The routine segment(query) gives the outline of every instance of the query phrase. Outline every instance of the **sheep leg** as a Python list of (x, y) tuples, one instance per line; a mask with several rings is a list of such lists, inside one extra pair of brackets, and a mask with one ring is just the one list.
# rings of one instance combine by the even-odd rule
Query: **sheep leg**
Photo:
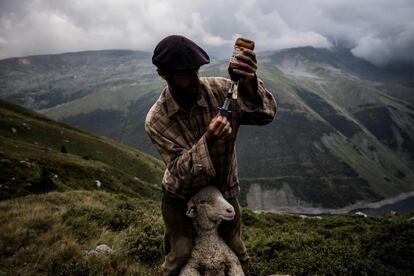
[(200, 272), (194, 267), (187, 263), (183, 268), (180, 273), (179, 276), (201, 276)]
[(227, 259), (228, 272), (228, 276), (245, 276), (244, 272), (238, 259), (234, 254), (229, 254), (228, 261)]
[(229, 267), (229, 271), (228, 276), (243, 276), (245, 275), (240, 265), (236, 264), (231, 264)]

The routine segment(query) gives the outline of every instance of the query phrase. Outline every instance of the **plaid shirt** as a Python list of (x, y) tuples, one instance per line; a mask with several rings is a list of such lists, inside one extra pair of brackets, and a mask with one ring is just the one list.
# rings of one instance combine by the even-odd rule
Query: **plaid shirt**
[(241, 85), (233, 90), (237, 97), (231, 101), (230, 108), (232, 112), (228, 117), (232, 127), (232, 133), (230, 138), (217, 140), (211, 149), (208, 148), (205, 137), (205, 133), (212, 119), (218, 112), (218, 107), (222, 107), (226, 95), (231, 86), (231, 81), (227, 79), (218, 77), (201, 77), (201, 96), (189, 112), (183, 111), (173, 98), (168, 86), (163, 90), (159, 98), (147, 114), (145, 125), (145, 129), (161, 156), (167, 167), (164, 174), (163, 183), (165, 189), (183, 199), (187, 200), (202, 187), (208, 185), (214, 185), (218, 187), (226, 198), (231, 198), (237, 195), (240, 190), (237, 172), (237, 162), (235, 148), (235, 142), (239, 126), (243, 124), (256, 125), (263, 125), (272, 121), (276, 113), (276, 103), (272, 94), (265, 89), (261, 80), (257, 81), (257, 92), (260, 98), (260, 102), (256, 103), (247, 100), (247, 93)]

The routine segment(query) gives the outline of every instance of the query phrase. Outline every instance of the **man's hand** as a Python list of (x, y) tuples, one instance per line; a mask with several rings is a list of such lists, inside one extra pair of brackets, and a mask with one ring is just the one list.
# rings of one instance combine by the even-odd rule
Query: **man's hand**
[(255, 53), (251, 50), (246, 48), (242, 48), (242, 50), (240, 54), (234, 57), (237, 59), (237, 69), (233, 69), (234, 74), (242, 75), (245, 81), (253, 78), (256, 74), (257, 66), (257, 62)]
[(208, 144), (210, 145), (219, 139), (225, 139), (230, 137), (232, 132), (232, 129), (230, 123), (227, 118), (227, 117), (222, 115), (219, 113), (212, 119), (207, 129), (206, 134), (206, 139)]
[(246, 48), (242, 48), (242, 52), (234, 58), (238, 60), (237, 68), (232, 69), (234, 74), (238, 74), (238, 75), (242, 76), (243, 80), (241, 84), (246, 92), (245, 97), (249, 102), (254, 103), (258, 106), (260, 105), (260, 98), (257, 92), (257, 81), (256, 77), (257, 63), (255, 52), (251, 50)]

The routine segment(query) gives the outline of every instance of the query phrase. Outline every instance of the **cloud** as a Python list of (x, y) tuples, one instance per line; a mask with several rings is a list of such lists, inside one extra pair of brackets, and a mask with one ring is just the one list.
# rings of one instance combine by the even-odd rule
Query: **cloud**
[(383, 38), (372, 35), (365, 36), (358, 40), (357, 45), (352, 49), (352, 53), (357, 56), (363, 57), (366, 59), (379, 66), (385, 65), (391, 61), (408, 61), (414, 63), (413, 48), (414, 50), (414, 26), (410, 29), (404, 30), (394, 35)]
[(279, 49), (299, 46), (330, 47), (338, 43), (350, 47), (354, 54), (379, 65), (401, 60), (414, 62), (413, 48), (414, 44), (414, 1), (410, 0), (358, 0), (321, 0), (305, 1), (293, 0), (289, 1), (273, 0), (169, 0), (117, 0), (88, 0), (76, 1), (54, 0), (1, 0), (0, 5), (0, 58), (38, 54), (43, 54), (85, 50), (119, 48), (152, 51), (157, 42), (167, 35), (178, 34), (188, 36), (207, 50), (212, 56), (225, 57), (231, 54), (232, 45), (235, 38), (240, 35), (255, 40), (258, 51)]

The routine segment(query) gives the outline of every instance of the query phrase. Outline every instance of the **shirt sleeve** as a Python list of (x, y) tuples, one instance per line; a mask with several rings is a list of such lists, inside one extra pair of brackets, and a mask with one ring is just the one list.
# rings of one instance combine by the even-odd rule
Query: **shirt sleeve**
[(174, 134), (172, 130), (168, 129), (165, 125), (160, 125), (159, 120), (156, 124), (146, 121), (145, 129), (150, 138), (160, 154), (170, 173), (179, 180), (180, 183), (187, 183), (192, 181), (196, 177), (205, 174), (213, 178), (216, 174), (209, 152), (205, 136), (204, 134), (191, 148), (183, 148), (178, 141), (175, 141), (173, 137), (179, 137), (180, 135)]
[(241, 112), (240, 117), (240, 124), (249, 125), (264, 125), (271, 122), (274, 118), (276, 114), (277, 105), (274, 97), (264, 86), (264, 82), (256, 77), (254, 78), (257, 82), (256, 88), (257, 92), (257, 98), (253, 99), (248, 97), (248, 92), (242, 83), (238, 86), (238, 94), (237, 101)]

